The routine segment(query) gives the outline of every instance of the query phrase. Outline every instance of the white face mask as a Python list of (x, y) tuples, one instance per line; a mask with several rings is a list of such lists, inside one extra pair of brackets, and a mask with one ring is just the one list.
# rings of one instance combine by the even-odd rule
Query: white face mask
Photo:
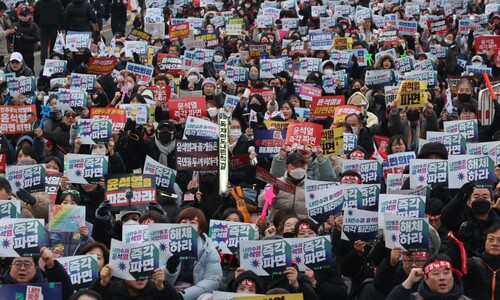
[(127, 85), (128, 89), (131, 90), (133, 89), (135, 85), (133, 84), (135, 83), (132, 83), (128, 82)]
[(323, 73), (325, 74), (323, 75), (333, 75), (333, 73), (334, 73), (332, 69), (324, 69)]
[(217, 108), (211, 107), (207, 109), (208, 115), (213, 118), (214, 117), (217, 115)]
[(231, 130), (230, 130), (229, 134), (230, 138), (234, 140), (238, 140), (242, 134), (241, 130), (239, 129), (233, 129)]
[(104, 148), (95, 148), (97, 149), (93, 149), (91, 154), (94, 155), (106, 155), (106, 149)]
[(192, 83), (193, 83), (198, 80), (198, 76), (194, 75), (189, 75), (188, 77), (188, 81)]
[(303, 168), (296, 168), (294, 169), (289, 171), (289, 175), (295, 179), (303, 179), (306, 175), (306, 170)]
[(445, 43), (449, 45), (453, 43), (453, 41), (451, 40), (445, 39)]
[(357, 134), (356, 135), (359, 133), (359, 128), (357, 127), (352, 127), (353, 134)]
[(401, 43), (401, 47), (404, 49), (406, 49), (406, 43)]
[(223, 58), (221, 55), (215, 55), (214, 57), (214, 61), (219, 63), (220, 62), (224, 59)]
[(476, 66), (481, 66), (482, 63), (480, 62), (475, 62), (477, 61), (471, 63), (473, 64), (471, 65)]

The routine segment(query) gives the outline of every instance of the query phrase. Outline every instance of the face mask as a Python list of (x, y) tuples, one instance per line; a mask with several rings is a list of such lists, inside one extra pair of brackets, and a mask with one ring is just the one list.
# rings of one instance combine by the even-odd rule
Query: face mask
[(450, 45), (454, 42), (451, 40), (445, 39), (444, 42), (448, 45)]
[(233, 129), (231, 130), (230, 130), (229, 134), (230, 138), (234, 140), (238, 140), (242, 134), (241, 130), (239, 129)]
[(295, 236), (293, 232), (287, 232), (282, 234), (283, 238), (294, 238)]
[(475, 66), (481, 66), (482, 63), (480, 62), (472, 62), (472, 65)]
[(305, 178), (306, 172), (307, 171), (303, 168), (296, 168), (292, 170), (291, 170), (288, 172), (291, 177), (295, 179), (300, 180), (304, 178)]
[(224, 59), (223, 58), (221, 55), (215, 55), (214, 57), (214, 61), (219, 63), (220, 62)]
[(216, 116), (217, 114), (217, 108), (211, 107), (207, 109), (208, 115), (212, 118)]
[(193, 83), (198, 80), (198, 76), (194, 75), (189, 75), (188, 77), (188, 81), (192, 83)]
[(249, 73), (249, 79), (252, 80), (257, 80), (259, 76), (259, 74), (257, 73)]
[(357, 127), (352, 127), (353, 134), (357, 134), (356, 135), (359, 133), (359, 128)]
[(333, 75), (333, 70), (331, 69), (324, 69), (324, 72), (323, 70), (324, 75)]
[(127, 83), (127, 86), (129, 90), (132, 90), (134, 87), (135, 86), (134, 83), (129, 83), (131, 82)]
[(406, 112), (406, 116), (407, 120), (411, 122), (415, 122), (419, 120), (420, 116), (419, 111), (413, 109)]
[(456, 95), (458, 96), (458, 101), (461, 102), (469, 102), (471, 99), (471, 95), (467, 94), (460, 94)]
[(261, 110), (261, 106), (258, 104), (252, 103), (254, 104), (250, 104), (249, 107), (249, 109), (254, 110), (256, 112), (260, 111)]
[(485, 214), (489, 212), (491, 208), (491, 201), (487, 200), (488, 199), (481, 198), (472, 202), (471, 207), (472, 211), (477, 214)]
[(405, 43), (401, 43), (401, 47), (404, 49), (406, 49), (406, 44)]
[(172, 133), (167, 132), (165, 131), (161, 132), (157, 133), (158, 139), (162, 144), (168, 144), (171, 140), (172, 142)]
[(249, 3), (245, 3), (245, 8), (247, 8), (247, 9), (251, 7), (251, 4)]
[(97, 149), (93, 149), (91, 154), (94, 155), (106, 155), (106, 149), (104, 148), (95, 148)]
[(376, 95), (374, 98), (374, 102), (378, 104), (385, 104), (385, 96), (381, 95)]
[(351, 88), (352, 94), (353, 94), (357, 92), (360, 92), (360, 88), (353, 88), (352, 90)]

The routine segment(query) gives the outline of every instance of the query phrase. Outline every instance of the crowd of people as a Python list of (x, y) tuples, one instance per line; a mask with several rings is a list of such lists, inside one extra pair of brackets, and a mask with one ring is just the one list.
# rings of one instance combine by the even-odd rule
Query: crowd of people
[[(4, 71), (1, 87), (1, 106), (36, 105), (36, 120), (28, 131), (0, 135), (2, 160), (6, 166), (45, 164), (47, 170), (64, 173), (67, 154), (105, 155), (110, 159), (107, 174), (141, 174), (147, 156), (173, 170), (177, 170), (177, 141), (183, 140), (186, 118), (173, 118), (169, 111), (170, 100), (203, 96), (207, 108), (195, 116), (216, 124), (224, 116), (230, 118), (226, 144), (229, 157), (246, 156), (246, 162), (229, 170), (229, 193), (219, 193), (221, 177), (218, 171), (180, 169), (176, 171), (175, 184), (169, 191), (157, 191), (156, 200), (143, 209), (131, 206), (118, 212), (106, 198), (105, 177), (97, 184), (76, 184), (63, 174), (54, 202), (46, 192), (13, 191), (13, 183), (0, 177), (0, 200), (22, 200), (21, 218), (48, 219), (49, 204), (85, 206), (86, 220), (79, 232), (49, 232), (39, 257), (2, 258), (2, 284), (61, 283), (63, 299), (211, 299), (214, 290), (246, 294), (275, 294), (302, 293), (305, 300), (356, 299), (500, 299), (497, 277), (500, 270), (500, 104), (490, 92), (488, 100), (493, 109), (487, 114), (478, 93), (500, 81), (500, 4), (496, 1), (333, 1), (311, 0), (265, 1), (255, 0), (229, 1), (139, 1), (132, 16), (132, 28), (147, 34), (148, 9), (160, 8), (165, 35), (146, 41), (153, 49), (148, 60), (124, 48), (130, 38), (127, 24), (129, 13), (127, 0), (41, 0), (16, 6), (0, 1), (0, 63)], [(459, 189), (429, 184), (430, 194), (426, 196), (425, 213), (429, 221), (430, 242), (427, 251), (406, 251), (401, 247), (387, 248), (383, 232), (373, 241), (347, 241), (342, 238), (343, 214), (335, 214), (319, 225), (308, 216), (305, 181), (312, 180), (365, 185), (361, 173), (342, 170), (348, 160), (380, 160), (386, 167), (388, 155), (413, 151), (418, 159), (447, 159), (451, 152), (440, 142), (425, 142), (429, 132), (443, 132), (445, 121), (478, 120), (477, 143), (494, 142), (494, 185), (480, 186), (468, 181)], [(333, 262), (328, 268), (300, 272), (293, 262), (280, 274), (261, 276), (240, 266), (240, 256), (220, 253), (208, 235), (209, 220), (256, 223), (262, 240), (327, 236), (331, 239)], [(123, 226), (151, 223), (194, 224), (198, 233), (198, 258), (184, 261), (174, 256), (156, 270), (148, 280), (127, 280), (113, 277), (113, 267), (109, 262), (111, 239), (121, 240)], [(344, 134), (356, 136), (356, 147), (335, 153), (319, 146), (294, 149), (282, 142), (271, 158), (254, 150), (261, 144), (256, 132), (277, 129), (266, 125), (269, 121), (273, 124), (308, 122), (322, 125), (323, 129), (343, 128)], [(77, 132), (78, 123), (90, 118), (94, 108), (118, 108), (126, 104), (149, 104), (155, 112), (149, 123), (141, 124), (129, 114), (123, 128), (104, 144), (85, 145)], [(71, 87), (71, 73), (87, 74), (91, 57), (117, 56), (114, 71), (96, 76), (95, 91), (89, 94), (85, 107), (63, 108), (58, 98), (57, 90)], [(418, 107), (408, 107), (388, 97), (386, 86), (398, 86), (409, 71), (421, 71), (425, 62), (436, 77), (426, 84), (425, 101)], [(87, 290), (76, 291), (62, 265), (54, 258), (90, 254), (97, 255), (99, 276)], [(310, 110), (313, 98), (303, 93), (302, 86), (320, 90), (319, 97), (343, 96), (346, 104), (359, 109), (339, 121), (334, 115), (317, 117)], [(57, 41), (64, 32), (91, 32), (91, 47), (72, 49), (58, 47)], [(199, 35), (215, 34), (200, 64), (187, 65), (186, 55)], [(33, 103), (26, 94), (9, 92), (8, 75), (15, 77), (36, 77)], [(145, 83), (127, 69), (129, 63), (140, 64), (155, 68), (151, 80)], [(68, 61), (64, 72), (46, 75), (43, 67), (47, 59)], [(283, 67), (269, 77), (262, 69), (261, 60), (284, 60)], [(265, 182), (255, 173), (260, 167), (294, 190), (283, 190), (274, 182)], [(316, 46), (310, 37), (318, 33), (333, 34), (329, 49)], [(393, 77), (382, 85), (373, 84), (369, 71), (390, 71)], [(172, 39), (172, 25), (190, 22), (189, 34)], [(155, 100), (154, 87), (170, 87), (168, 101)], [(417, 22), (412, 34), (399, 27), (399, 21)], [(275, 198), (267, 208), (265, 186), (272, 185)], [(107, 42), (101, 32), (109, 20), (113, 39)], [(35, 73), (35, 51), (40, 47), (41, 72)], [(382, 195), (389, 191), (385, 174), (380, 183)], [(239, 101), (232, 107), (227, 104), (227, 96), (235, 96)], [(403, 58), (412, 62), (409, 70), (401, 69)], [(234, 75), (230, 68), (244, 69), (243, 77)], [(183, 62), (173, 70), (165, 61)], [(304, 68), (308, 58), (321, 62)], [(474, 43), (486, 39), (487, 50)], [(339, 59), (345, 53), (363, 53), (349, 55), (346, 62)], [(241, 32), (235, 32), (231, 24), (241, 24)], [(409, 178), (400, 189), (410, 190)], [(44, 107), (50, 107), (50, 114), (43, 114)], [(385, 146), (376, 139), (381, 137), (387, 141)], [(333, 77), (333, 88), (325, 84)], [(334, 40), (347, 43), (339, 47)]]

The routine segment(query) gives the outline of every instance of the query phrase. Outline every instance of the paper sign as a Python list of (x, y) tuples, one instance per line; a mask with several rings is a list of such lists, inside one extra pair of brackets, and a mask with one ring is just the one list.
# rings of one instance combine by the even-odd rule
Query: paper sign
[(251, 270), (259, 276), (281, 275), (287, 267), (292, 267), (292, 248), (290, 244), (284, 240), (256, 240), (254, 241), (241, 241), (239, 250), (240, 258), (240, 266), (246, 270)]
[(81, 144), (99, 144), (108, 143), (111, 138), (112, 130), (112, 125), (111, 120), (101, 119), (83, 119), (78, 122), (77, 132), (81, 139)]
[(470, 182), (474, 183), (478, 187), (484, 187), (491, 188), (494, 184), (494, 161), (488, 156), (466, 155), (450, 155), (448, 158), (448, 175), (449, 181), (447, 186), (451, 189), (460, 189), (465, 183)]
[(218, 169), (218, 140), (208, 141), (190, 141), (176, 140), (176, 147), (177, 152), (176, 159), (176, 170), (206, 171), (210, 170), (214, 171)]
[(0, 219), (9, 218), (19, 218), (21, 214), (21, 201), (19, 200), (0, 200)]
[(59, 105), (62, 110), (82, 110), (88, 106), (87, 103), (88, 103), (87, 94), (84, 90), (71, 89), (67, 89), (59, 88), (57, 94), (57, 98), (59, 102)]
[(447, 133), (460, 133), (463, 135), (467, 142), (477, 142), (479, 137), (478, 128), (478, 123), (477, 118), (473, 120), (469, 120), (447, 121), (443, 122), (444, 132)]
[(493, 160), (495, 165), (496, 165), (500, 164), (500, 144), (497, 142), (488, 142), (484, 143), (477, 143), (467, 144), (467, 154), (470, 155), (487, 155)]
[(101, 178), (107, 174), (108, 166), (108, 156), (96, 155), (75, 154), (67, 153), (64, 158), (64, 176), (68, 177), (69, 183), (94, 184), (98, 184)]
[(357, 135), (348, 133), (344, 133), (343, 138), (344, 148), (343, 146), (344, 153), (347, 153), (352, 151), (357, 145), (358, 139)]
[(446, 186), (448, 182), (448, 163), (446, 160), (424, 159), (414, 159), (410, 161), (410, 188), (413, 189), (417, 188), (417, 187), (429, 185), (434, 186), (438, 185), (442, 186)]
[(348, 159), (344, 161), (343, 168), (343, 172), (350, 170), (354, 171), (361, 175), (363, 183), (380, 183), (382, 178), (382, 167), (381, 163), (375, 160), (352, 160)]
[(201, 140), (213, 140), (218, 139), (219, 135), (219, 126), (212, 122), (204, 119), (198, 118), (192, 116), (188, 116), (187, 119), (184, 131), (184, 135), (183, 139), (187, 139), (192, 140), (192, 139)]
[(140, 245), (134, 244), (126, 244), (115, 239), (111, 239), (110, 258), (109, 262), (112, 267), (112, 276), (128, 280), (141, 280), (151, 278), (154, 270), (160, 266), (159, 261), (159, 248), (153, 243), (144, 243)]
[(120, 104), (120, 108), (125, 110), (126, 118), (129, 119), (129, 118), (135, 121), (137, 125), (144, 125), (149, 123), (150, 121), (151, 116), (150, 109), (149, 105), (145, 104), (133, 103), (135, 104)]
[(86, 32), (68, 31), (65, 38), (65, 48), (72, 50), (70, 51), (75, 51), (79, 48), (90, 48), (91, 43), (91, 39), (92, 33), (90, 32)]
[(302, 122), (298, 123), (294, 123), (288, 126), (285, 144), (289, 146), (293, 149), (304, 149), (310, 146), (319, 147), (321, 143), (322, 125), (308, 122)]
[(11, 183), (12, 189), (14, 193), (22, 188), (30, 192), (40, 192), (45, 190), (45, 179), (46, 169), (45, 164), (39, 164), (37, 165), (18, 165), (7, 166), (5, 174), (6, 179)]
[(36, 107), (33, 103), (33, 105), (16, 106), (6, 105), (0, 105), (0, 131), (4, 134), (9, 134), (24, 133), (28, 132), (32, 130), (32, 123), (36, 120), (37, 116), (36, 111)]
[(343, 189), (335, 183), (331, 182), (318, 181), (306, 179), (305, 182), (305, 203), (307, 211), (309, 217), (317, 223), (321, 224), (327, 220), (331, 216), (339, 215), (343, 207)]
[(199, 117), (206, 117), (207, 115), (206, 101), (204, 96), (200, 97), (183, 98), (175, 99), (169, 99), (168, 103), (169, 109), (169, 115), (171, 119), (178, 120), (187, 120), (188, 116)]
[(321, 96), (312, 98), (311, 112), (315, 117), (326, 116), (324, 117), (332, 116), (335, 111), (335, 107), (345, 105), (345, 95), (336, 95), (334, 96)]
[(381, 194), (379, 197), (379, 206), (378, 210), (379, 216), (379, 228), (383, 228), (384, 222), (384, 215), (388, 213), (396, 215), (417, 218), (423, 218), (425, 213), (425, 209), (426, 197), (424, 196), (405, 195), (399, 194)]
[(70, 89), (76, 89), (83, 90), (89, 93), (93, 93), (95, 91), (96, 75), (84, 74), (73, 73), (72, 72), (70, 81), (71, 83)]
[(127, 225), (122, 227), (122, 242), (129, 244), (141, 244), (149, 241), (149, 230), (148, 225)]
[(415, 107), (419, 108), (424, 106), (424, 105), (428, 100), (427, 83), (424, 81), (407, 80), (403, 80), (400, 86), (398, 93), (396, 97), (396, 102), (398, 106), (405, 107)]
[(317, 236), (319, 237), (294, 238), (284, 239), (292, 246), (292, 254), (299, 270), (299, 271), (304, 272), (308, 268), (314, 270), (314, 271), (329, 268), (333, 265), (333, 260), (331, 251), (332, 247), (331, 245), (330, 236)]
[(278, 153), (282, 147), (285, 143), (286, 131), (284, 130), (281, 131), (277, 130), (254, 130), (255, 150), (259, 157), (266, 157), (271, 158)]
[(47, 76), (48, 77), (52, 76), (52, 74), (56, 74), (65, 73), (67, 65), (67, 61), (65, 60), (46, 59), (45, 62), (43, 70), (43, 76)]
[[(151, 202), (156, 202), (156, 181), (154, 175), (138, 174), (109, 174), (105, 177), (106, 183), (105, 199), (110, 201), (111, 206), (126, 206), (130, 204), (138, 206), (141, 205), (147, 205)], [(128, 188), (132, 188), (133, 196), (129, 204), (129, 200), (126, 197), (126, 192)]]
[(49, 209), (49, 220), (48, 227), (51, 232), (80, 232), (80, 227), (85, 226), (85, 206), (69, 205), (60, 205), (50, 204)]
[(460, 133), (447, 133), (428, 131), (427, 134), (427, 141), (437, 143), (443, 144), (447, 150), (449, 155), (465, 154), (466, 148), (465, 150), (466, 142), (464, 136)]
[(355, 208), (348, 208), (344, 213), (341, 239), (349, 241), (354, 242), (358, 240), (370, 242), (374, 240), (378, 233), (378, 213), (373, 211), (359, 210)]
[(422, 251), (429, 251), (429, 226), (428, 221), (422, 218), (417, 218), (401, 216), (389, 214), (384, 214), (384, 239), (387, 248), (392, 249), (396, 247), (400, 247), (405, 251), (409, 252)]
[(219, 247), (220, 253), (227, 254), (237, 254), (239, 247), (240, 241), (245, 240), (255, 240), (258, 236), (258, 231), (256, 225), (247, 223), (233, 222), (214, 220), (210, 220), (209, 235), (215, 245)]
[(156, 181), (156, 186), (157, 190), (162, 191), (172, 191), (174, 187), (177, 171), (169, 168), (166, 166), (156, 161), (149, 156), (146, 156), (146, 158), (143, 170), (143, 174), (148, 174), (155, 175)]
[(40, 248), (45, 245), (45, 236), (44, 219), (20, 219), (0, 219), (0, 235), (2, 238), (2, 247), (0, 247), (0, 256), (5, 257), (40, 256)]
[(113, 71), (116, 64), (117, 59), (114, 55), (110, 57), (103, 57), (97, 58), (93, 57), (89, 58), (88, 69), (87, 67), (87, 72), (91, 74), (99, 74), (101, 75), (110, 73)]
[(92, 283), (95, 279), (99, 278), (98, 269), (98, 265), (97, 256), (94, 254), (90, 255), (82, 255), (67, 257), (61, 257), (56, 259), (63, 267), (70, 278), (74, 288), (76, 291), (88, 289)]
[(277, 74), (285, 70), (285, 61), (281, 59), (261, 59), (259, 60), (260, 66), (260, 76), (258, 76), (262, 79), (266, 79), (275, 78), (274, 74)]
[(94, 107), (90, 109), (90, 119), (107, 119), (111, 120), (112, 124), (112, 133), (118, 133), (123, 130), (126, 122), (126, 112), (124, 109), (116, 108), (98, 108)]
[(126, 70), (127, 72), (135, 75), (137, 80), (137, 84), (141, 85), (145, 85), (148, 86), (151, 80), (154, 71), (153, 67), (146, 66), (134, 63), (128, 62), (127, 63)]
[(474, 40), (475, 49), (478, 54), (500, 48), (500, 36), (492, 35), (488, 35), (486, 36), (476, 37)]
[(169, 224), (151, 223), (149, 226), (149, 235), (150, 241), (156, 243), (161, 252), (160, 256), (163, 256), (167, 252), (171, 255), (177, 256), (181, 259), (198, 259), (198, 234), (194, 226), (195, 225), (177, 224)]
[(336, 155), (340, 155), (344, 153), (344, 142), (343, 144), (344, 139), (343, 134), (344, 136), (344, 129), (341, 127), (337, 128), (332, 128), (326, 129), (322, 131), (322, 137), (321, 144), (324, 154), (330, 154), (334, 153)]

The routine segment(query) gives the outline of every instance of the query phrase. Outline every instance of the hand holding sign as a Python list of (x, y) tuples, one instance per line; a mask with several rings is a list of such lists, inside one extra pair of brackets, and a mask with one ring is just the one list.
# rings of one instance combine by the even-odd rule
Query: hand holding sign
[(101, 269), (100, 274), (100, 285), (103, 286), (107, 286), (111, 278), (112, 270), (112, 266), (109, 264), (107, 264)]
[(53, 252), (46, 247), (42, 247), (40, 250), (41, 258), (45, 265), (48, 269), (52, 269), (54, 266), (54, 256)]
[(161, 268), (157, 268), (156, 270), (155, 268), (153, 275), (152, 274), (152, 279), (154, 283), (157, 290), (157, 291), (161, 291), (164, 289), (164, 285), (163, 283), (165, 279), (165, 276), (163, 271)]

